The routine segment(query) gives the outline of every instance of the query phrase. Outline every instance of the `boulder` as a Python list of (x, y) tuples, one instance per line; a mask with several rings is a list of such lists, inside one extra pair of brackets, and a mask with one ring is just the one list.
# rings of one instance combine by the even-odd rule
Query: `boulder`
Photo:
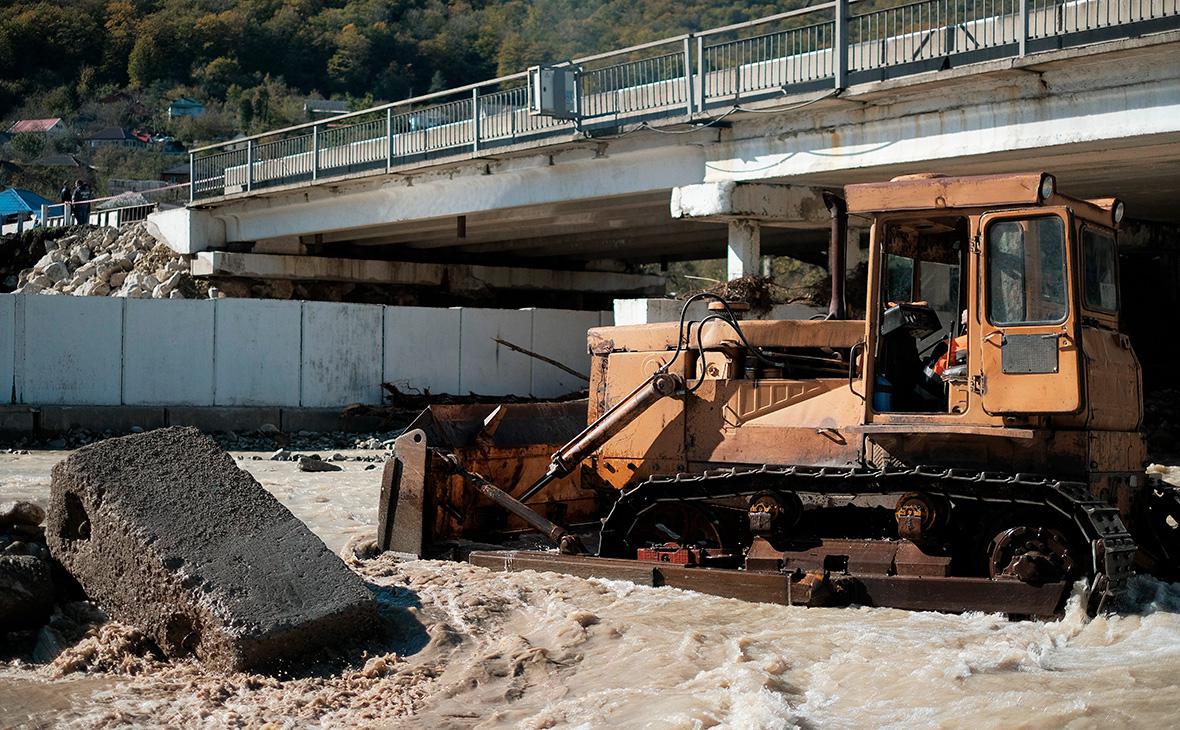
[(16, 525), (38, 526), (45, 520), (45, 510), (35, 503), (24, 501), (11, 501), (0, 503), (0, 529)]
[(298, 456), (297, 470), (305, 472), (320, 472), (341, 471), (342, 467), (332, 463), (317, 458), (313, 458), (305, 456)]
[(110, 617), (142, 629), (169, 656), (193, 655), (219, 669), (236, 670), (267, 667), (353, 636), (364, 636), (376, 622), (375, 602), (363, 582), (309, 530), (210, 439), (193, 428), (168, 428), (100, 442), (80, 449), (54, 467), (46, 532), (51, 552)]
[(48, 562), (37, 557), (23, 554), (0, 554), (0, 628), (0, 632), (32, 628), (42, 625), (52, 611), (54, 600), (54, 590)]

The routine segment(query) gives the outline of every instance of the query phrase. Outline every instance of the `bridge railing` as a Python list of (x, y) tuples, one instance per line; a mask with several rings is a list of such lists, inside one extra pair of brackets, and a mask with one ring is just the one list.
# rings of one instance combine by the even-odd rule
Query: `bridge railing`
[(737, 109), (741, 103), (811, 90), (842, 89), (855, 82), (936, 69), (947, 63), (1024, 55), (1028, 52), (1180, 26), (1180, 0), (875, 0), (833, 0), (764, 18), (661, 40), (561, 63), (576, 68), (576, 122), (531, 114), (526, 72), (194, 150), (191, 156), (191, 202), (318, 180), (388, 172), (434, 159), (466, 155), (576, 132), (605, 132), (614, 125), (658, 120), (709, 122), (720, 109)]

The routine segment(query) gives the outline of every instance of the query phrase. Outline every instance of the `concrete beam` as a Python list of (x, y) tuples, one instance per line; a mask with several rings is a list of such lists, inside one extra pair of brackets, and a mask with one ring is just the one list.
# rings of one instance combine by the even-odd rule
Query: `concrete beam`
[(200, 252), (192, 262), (192, 274), (199, 277), (226, 276), (271, 279), (334, 281), (413, 286), (440, 286), (446, 283), (452, 290), (471, 290), (487, 288), (612, 292), (630, 292), (643, 291), (663, 294), (664, 280), (659, 276), (595, 271), (563, 271), (457, 264), (396, 262), (322, 257), (212, 252)]
[(788, 185), (749, 183), (727, 180), (677, 187), (672, 190), (670, 209), (672, 218), (722, 222), (729, 222), (736, 219), (759, 222), (769, 225), (779, 224), (812, 225), (818, 228), (828, 225), (829, 217), (820, 189)]

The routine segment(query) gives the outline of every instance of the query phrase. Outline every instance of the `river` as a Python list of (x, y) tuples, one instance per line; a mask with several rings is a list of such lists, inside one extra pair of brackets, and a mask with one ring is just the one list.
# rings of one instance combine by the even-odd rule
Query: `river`
[[(372, 532), (379, 474), (351, 461), (341, 473), (301, 474), (290, 463), (249, 460), (240, 462), (357, 570), (374, 589), (392, 628), (349, 667), (290, 678), (214, 673), (191, 661), (163, 662), (139, 655), (132, 631), (113, 622), (48, 665), (0, 664), (0, 727), (286, 727), (753, 728), (973, 727), (1086, 728), (1173, 726), (1179, 716), (1174, 688), (1180, 675), (1180, 587), (1138, 576), (1120, 612), (1088, 620), (1074, 598), (1061, 620), (1012, 622), (998, 615), (917, 613), (875, 608), (813, 609), (747, 603), (671, 589), (539, 573), (496, 574), (465, 564), (430, 561), (360, 560), (347, 547)], [(27, 456), (0, 455), (0, 498), (47, 498), (49, 467), (64, 454), (40, 453)]]

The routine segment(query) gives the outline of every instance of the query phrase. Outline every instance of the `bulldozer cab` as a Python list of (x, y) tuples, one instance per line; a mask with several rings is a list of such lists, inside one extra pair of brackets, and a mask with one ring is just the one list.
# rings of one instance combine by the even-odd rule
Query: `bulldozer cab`
[(866, 422), (908, 420), (963, 421), (1000, 427), (1014, 418), (1078, 413), (1085, 407), (1082, 326), (1116, 333), (1118, 304), (1115, 233), (1117, 201), (1082, 201), (1057, 194), (1051, 175), (1010, 175), (987, 178), (923, 178), (847, 187), (850, 213), (872, 214), (869, 291), (866, 318)]

